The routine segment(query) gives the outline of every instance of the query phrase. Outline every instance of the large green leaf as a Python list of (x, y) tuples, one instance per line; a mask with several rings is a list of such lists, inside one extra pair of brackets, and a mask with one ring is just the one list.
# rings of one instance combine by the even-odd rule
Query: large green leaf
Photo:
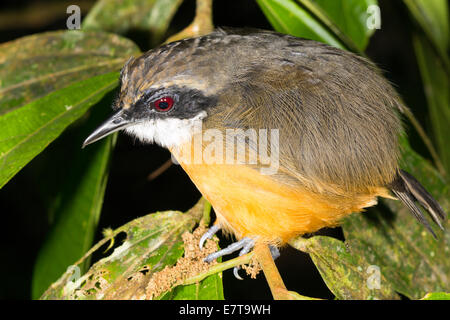
[(447, 174), (450, 174), (450, 150), (447, 145), (447, 141), (450, 134), (448, 123), (450, 122), (450, 106), (449, 83), (450, 73), (449, 48), (450, 44), (449, 35), (449, 22), (448, 1), (444, 0), (404, 0), (406, 5), (414, 19), (418, 22), (423, 31), (418, 31), (413, 34), (413, 43), (426, 95), (435, 143), (437, 147), (438, 156)]
[(441, 61), (445, 68), (447, 75), (450, 73), (450, 65), (448, 51), (450, 45), (449, 34), (449, 9), (447, 0), (403, 0), (414, 18), (422, 28), (428, 39), (434, 46), (439, 54), (437, 56)]
[(160, 299), (165, 300), (224, 300), (222, 278), (221, 274), (216, 274), (216, 275), (208, 277), (201, 281), (201, 282), (189, 285), (181, 285), (177, 286), (171, 291), (165, 295)]
[(58, 89), (65, 87), (70, 84), (96, 75), (119, 70), (128, 58), (139, 53), (138, 47), (131, 41), (116, 35), (99, 32), (87, 32), (72, 30), (74, 31), (59, 31), (43, 33), (24, 37), (0, 45), (0, 115), (13, 111), (38, 98)]
[(10, 180), (17, 172), (46, 147), (50, 143), (59, 136), (64, 129), (80, 117), (93, 105), (99, 101), (107, 93), (117, 86), (118, 73), (114, 72), (81, 81), (59, 90), (19, 108), (7, 113), (0, 117), (0, 142), (0, 188)]
[(353, 51), (362, 52), (368, 44), (369, 37), (373, 34), (374, 30), (368, 28), (368, 21), (370, 12), (368, 12), (369, 6), (378, 4), (376, 0), (353, 0), (343, 1), (309, 0), (264, 0), (257, 0), (260, 7), (272, 25), (277, 31), (297, 36), (324, 42), (339, 48), (347, 48)]
[(450, 136), (450, 89), (449, 73), (445, 72), (444, 67), (436, 52), (430, 47), (429, 42), (423, 35), (415, 34), (413, 37), (413, 43), (423, 83), (424, 87), (424, 91), (427, 99), (429, 112), (435, 142), (440, 158), (448, 176), (450, 173), (450, 149), (448, 145), (448, 141)]
[[(375, 29), (370, 29), (367, 25), (376, 26), (375, 19), (379, 19), (381, 24), (381, 18), (377, 9), (377, 0), (351, 0), (341, 1), (319, 0), (297, 0), (297, 2), (302, 4), (308, 9), (323, 23), (332, 30), (335, 34), (350, 50), (362, 52), (366, 48), (370, 36), (374, 33)], [(368, 10), (369, 8), (375, 10)]]
[(123, 34), (129, 31), (145, 31), (151, 34), (152, 45), (160, 42), (166, 31), (172, 18), (182, 1), (183, 0), (99, 0), (94, 6), (83, 21), (82, 26), (83, 30), (103, 30)]
[(450, 293), (442, 292), (435, 292), (433, 293), (429, 293), (424, 296), (421, 300), (450, 300)]
[[(450, 232), (437, 232), (439, 239), (435, 240), (411, 215), (406, 207), (396, 200), (382, 200), (381, 204), (365, 213), (352, 215), (345, 219), (342, 225), (346, 243), (327, 237), (293, 240), (292, 245), (299, 249), (310, 253), (324, 280), (331, 291), (340, 299), (374, 299), (397, 298), (393, 290), (413, 299), (420, 299), (428, 292), (446, 291), (450, 286), (450, 261), (448, 257), (450, 242)], [(441, 204), (446, 212), (450, 210), (449, 186), (431, 165), (413, 151), (412, 151), (406, 140), (402, 140), (403, 154), (401, 167), (414, 175)], [(367, 286), (371, 277), (378, 277), (378, 286)]]
[(304, 239), (300, 237), (291, 241), (292, 246), (304, 252), (308, 253), (319, 271), (328, 288), (334, 293), (337, 299), (344, 300), (361, 300), (384, 299), (397, 299), (399, 298), (384, 275), (380, 272), (379, 284), (370, 282), (371, 277), (376, 270), (369, 263), (364, 256), (350, 249), (347, 242), (343, 242), (339, 240), (325, 236), (315, 236), (308, 239)]
[[(42, 299), (134, 299), (157, 298), (149, 296), (148, 287), (149, 281), (168, 266), (172, 266), (182, 257), (185, 250), (183, 244), (182, 235), (186, 232), (191, 231), (196, 224), (198, 224), (203, 215), (204, 200), (201, 201), (186, 213), (174, 211), (161, 212), (150, 214), (132, 221), (110, 233), (110, 235), (98, 243), (81, 259), (77, 262), (56, 282), (43, 294)], [(217, 273), (209, 276), (197, 284), (174, 288), (175, 291), (161, 296), (165, 299), (192, 299), (196, 298), (223, 299), (223, 291), (221, 281), (221, 274)], [(74, 277), (73, 271), (86, 259), (108, 241), (124, 231), (127, 239), (108, 256), (95, 263), (87, 273)], [(205, 264), (202, 259), (192, 263)], [(172, 277), (183, 276), (178, 274), (168, 274)]]
[[(48, 202), (48, 216), (51, 227), (44, 243), (41, 247), (34, 266), (32, 282), (32, 296), (35, 300), (40, 297), (45, 290), (53, 282), (66, 270), (67, 266), (77, 260), (91, 247), (101, 211), (107, 179), (110, 160), (115, 139), (115, 135), (90, 146), (85, 149), (81, 149), (82, 142), (86, 137), (110, 112), (110, 106), (113, 94), (109, 94), (91, 110), (91, 115), (88, 122), (71, 130), (59, 138), (57, 146), (46, 158), (45, 167), (42, 173), (47, 197), (51, 197)], [(83, 272), (89, 266), (89, 261), (80, 267)], [(64, 170), (54, 170), (62, 165), (64, 166)]]
[(324, 26), (317, 20), (306, 10), (301, 7), (293, 0), (256, 0), (265, 15), (274, 28), (276, 30), (283, 33), (324, 42), (339, 48), (344, 48), (343, 44)]

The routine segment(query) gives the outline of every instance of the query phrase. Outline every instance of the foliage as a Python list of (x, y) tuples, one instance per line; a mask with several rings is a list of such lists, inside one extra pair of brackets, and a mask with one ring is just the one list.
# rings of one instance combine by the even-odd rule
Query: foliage
[[(79, 149), (83, 137), (105, 117), (117, 85), (118, 71), (130, 56), (140, 54), (138, 46), (123, 36), (135, 29), (149, 31), (152, 46), (161, 43), (181, 0), (123, 1), (99, 0), (84, 20), (82, 30), (49, 32), (28, 36), (0, 45), (0, 162), (0, 188), (69, 128), (77, 133), (65, 141), (70, 141), (72, 158), (65, 164), (72, 169), (49, 206), (52, 227), (38, 255), (33, 276), (33, 297), (48, 299), (74, 298), (79, 299), (128, 298), (136, 295), (150, 276), (174, 264), (185, 253), (181, 236), (186, 231), (191, 231), (202, 219), (203, 202), (186, 213), (171, 211), (151, 214), (132, 221), (112, 232), (91, 249), (102, 205), (115, 138), (111, 137), (84, 150)], [(448, 233), (442, 234), (437, 242), (418, 225), (396, 201), (383, 200), (381, 205), (362, 215), (352, 215), (343, 222), (345, 242), (324, 236), (294, 239), (291, 245), (310, 254), (328, 287), (338, 299), (398, 299), (398, 293), (412, 299), (449, 299), (445, 292), (449, 286), (450, 262), (447, 258), (450, 238)], [(424, 86), (432, 126), (433, 142), (429, 147), (434, 157), (432, 165), (410, 148), (407, 141), (403, 139), (403, 168), (414, 173), (449, 212), (449, 194), (450, 150), (447, 146), (450, 118), (448, 82), (449, 76), (448, 3), (444, 0), (403, 0), (416, 25), (412, 39)], [(375, 30), (368, 28), (368, 19), (374, 18), (368, 8), (377, 4), (377, 0), (350, 0), (343, 2), (331, 0), (255, 0), (275, 30), (320, 41), (363, 55)], [(228, 263), (221, 263), (215, 270), (176, 287), (159, 297), (165, 299), (223, 299), (221, 271), (250, 259), (250, 255)], [(128, 237), (110, 255), (98, 261), (88, 269), (92, 252), (123, 231)], [(368, 270), (380, 270), (380, 287), (367, 286), (371, 274)], [(74, 279), (72, 265), (77, 266), (81, 277)]]
[[(184, 251), (182, 235), (188, 231), (192, 231), (193, 227), (201, 221), (205, 201), (201, 200), (198, 204), (186, 213), (174, 211), (161, 212), (150, 214), (132, 221), (108, 234), (101, 242), (96, 245), (81, 259), (67, 270), (44, 294), (42, 299), (136, 299), (149, 298), (148, 280), (156, 273), (161, 271), (167, 266), (174, 265), (183, 255)], [(188, 299), (223, 299), (221, 273), (216, 273), (194, 284), (174, 286), (169, 292), (152, 298), (183, 300)], [(74, 273), (82, 262), (109, 240), (111, 241), (120, 233), (126, 233), (126, 239), (108, 256), (95, 263), (82, 277), (73, 277)], [(195, 263), (207, 264), (201, 260)], [(193, 268), (195, 262), (189, 267)]]

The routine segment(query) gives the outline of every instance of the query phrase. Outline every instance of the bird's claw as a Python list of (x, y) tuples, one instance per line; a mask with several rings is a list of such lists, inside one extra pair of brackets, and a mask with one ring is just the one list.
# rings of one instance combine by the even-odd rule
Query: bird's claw
[(211, 239), (220, 229), (221, 228), (217, 225), (214, 225), (206, 231), (202, 236), (199, 242), (199, 245), (200, 249), (203, 249), (204, 243), (205, 243), (207, 239)]
[[(240, 256), (247, 254), (253, 248), (255, 244), (255, 240), (248, 237), (246, 237), (238, 241), (231, 244), (227, 247), (223, 249), (210, 254), (203, 260), (209, 263), (218, 258), (235, 252), (235, 251), (240, 250), (239, 255)], [(220, 229), (219, 225), (214, 225), (204, 233), (200, 239), (199, 244), (200, 249), (203, 249), (204, 244), (207, 239), (211, 239)], [(273, 259), (277, 259), (280, 255), (279, 251), (276, 246), (269, 246)], [(239, 273), (240, 266), (235, 266), (233, 269), (233, 273), (236, 279), (243, 280)]]
[(250, 249), (252, 248), (254, 244), (253, 239), (246, 237), (238, 241), (231, 244), (227, 247), (223, 249), (213, 253), (207, 256), (204, 260), (204, 261), (209, 263), (210, 262), (222, 256), (230, 254), (247, 246), (251, 243), (252, 243)]
[[(253, 240), (249, 238), (243, 238), (245, 239), (249, 239), (249, 241), (244, 245), (239, 253), (239, 256), (241, 256), (248, 253), (254, 246), (254, 240)], [(241, 278), (238, 272), (240, 268), (240, 266), (235, 266), (233, 269), (233, 273), (236, 279), (241, 280), (243, 280), (242, 276)]]
[(275, 260), (280, 256), (280, 252), (278, 248), (276, 246), (270, 245), (269, 246), (269, 247), (273, 260)]
[[(277, 247), (275, 246), (269, 245), (269, 248), (273, 259), (276, 260), (280, 255), (280, 253)], [(242, 279), (244, 278), (240, 277), (239, 272), (240, 266), (235, 266), (233, 269), (233, 273), (236, 279), (240, 280), (244, 280)], [(254, 246), (254, 243), (251, 243), (251, 246), (247, 247), (245, 247), (240, 251), (239, 256), (241, 256), (248, 253)]]

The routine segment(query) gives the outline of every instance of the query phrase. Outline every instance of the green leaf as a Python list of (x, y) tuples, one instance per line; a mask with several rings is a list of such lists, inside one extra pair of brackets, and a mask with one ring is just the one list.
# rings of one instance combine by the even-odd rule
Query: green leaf
[(256, 0), (265, 15), (274, 28), (279, 32), (289, 34), (296, 36), (319, 41), (324, 42), (336, 47), (343, 49), (344, 47), (342, 43), (325, 27), (319, 22), (307, 11), (295, 3), (295, 0)]
[(357, 52), (363, 52), (367, 45), (370, 37), (376, 30), (368, 28), (368, 22), (373, 22), (375, 27), (375, 19), (381, 18), (376, 10), (368, 12), (369, 7), (377, 4), (377, 0), (352, 0), (340, 1), (318, 0), (296, 0), (309, 10), (324, 24), (351, 50)]
[(427, 99), (429, 112), (432, 125), (433, 134), (439, 157), (447, 173), (450, 174), (450, 149), (448, 146), (448, 139), (450, 136), (450, 95), (449, 86), (450, 88), (449, 74), (445, 72), (444, 67), (436, 52), (429, 46), (429, 43), (425, 37), (416, 33), (413, 37), (413, 43), (424, 87), (425, 94)]
[(450, 64), (448, 55), (448, 51), (450, 43), (449, 36), (449, 15), (448, 0), (403, 0), (414, 18), (422, 28), (427, 37), (433, 44), (439, 54), (438, 56), (442, 61), (448, 75), (450, 72)]
[(224, 300), (223, 290), (222, 279), (221, 273), (214, 276), (210, 276), (198, 283), (193, 284), (189, 285), (181, 285), (176, 287), (170, 292), (163, 297), (162, 300)]
[(342, 49), (346, 47), (351, 50), (357, 52), (363, 52), (368, 43), (369, 38), (373, 34), (374, 30), (368, 28), (368, 19), (373, 19), (373, 13), (368, 11), (369, 6), (378, 4), (376, 0), (350, 0), (343, 2), (338, 1), (316, 0), (297, 0), (297, 4), (294, 0), (257, 0), (259, 5), (273, 27), (277, 31), (297, 36), (324, 42)]
[[(91, 247), (101, 211), (108, 173), (109, 164), (116, 136), (109, 137), (85, 149), (81, 149), (82, 142), (106, 116), (110, 111), (112, 95), (110, 94), (93, 108), (88, 122), (79, 127), (74, 128), (69, 132), (61, 137), (64, 148), (57, 148), (50, 154), (45, 163), (47, 168), (44, 172), (47, 196), (52, 196), (49, 207), (49, 219), (52, 223), (47, 237), (38, 254), (33, 271), (32, 286), (32, 296), (35, 300), (66, 270), (67, 266), (77, 260)], [(63, 163), (65, 170), (56, 171), (57, 178), (51, 173)], [(81, 268), (82, 273), (88, 267), (89, 260)]]
[(309, 239), (297, 238), (290, 243), (294, 247), (309, 254), (320, 273), (327, 286), (335, 295), (337, 299), (346, 300), (361, 300), (384, 299), (399, 299), (399, 297), (394, 291), (389, 283), (384, 276), (380, 274), (379, 282), (371, 281), (376, 271), (365, 259), (363, 255), (356, 254), (347, 247), (346, 243), (330, 237), (322, 236), (315, 236)]
[(442, 164), (441, 171), (450, 174), (450, 150), (447, 145), (450, 134), (448, 123), (450, 123), (450, 97), (449, 93), (450, 81), (450, 64), (448, 52), (449, 48), (449, 26), (448, 3), (446, 0), (404, 0), (411, 14), (422, 28), (424, 33), (416, 32), (413, 36), (413, 43), (424, 87), (425, 94), (427, 99), (429, 112), (435, 144), (437, 148), (438, 158)]
[(0, 117), (0, 142), (0, 188), (10, 180), (13, 176), (50, 143), (59, 136), (64, 129), (80, 117), (93, 105), (99, 101), (107, 93), (117, 86), (118, 73), (115, 72), (94, 77), (81, 81), (59, 90), (19, 108), (7, 113)]
[[(345, 238), (345, 243), (329, 237), (315, 237), (306, 240), (300, 239), (291, 242), (297, 248), (312, 253), (313, 260), (331, 291), (340, 299), (356, 298), (361, 299), (371, 298), (375, 299), (394, 298), (391, 294), (393, 290), (413, 299), (420, 299), (428, 292), (445, 291), (450, 285), (450, 261), (448, 257), (450, 245), (450, 233), (437, 232), (439, 239), (435, 240), (412, 216), (406, 207), (396, 200), (383, 199), (380, 204), (364, 213), (351, 215), (343, 220), (342, 226)], [(450, 208), (449, 186), (431, 165), (413, 151), (409, 146), (405, 138), (403, 138), (401, 167), (415, 176), (440, 203), (447, 213)], [(366, 284), (369, 276), (380, 278), (380, 288), (369, 292)]]
[(121, 34), (125, 34), (126, 32), (139, 30), (149, 32), (151, 36), (153, 45), (159, 43), (164, 35), (174, 14), (183, 0), (99, 0), (94, 6), (83, 21), (82, 26), (83, 30), (103, 30)]
[[(186, 213), (175, 211), (167, 211), (150, 214), (132, 221), (112, 232), (109, 236), (98, 243), (81, 259), (65, 273), (45, 292), (41, 299), (139, 299), (148, 298), (146, 289), (150, 279), (167, 266), (173, 266), (184, 253), (182, 235), (187, 231), (191, 231), (196, 224), (198, 224), (203, 215), (204, 199)], [(175, 293), (171, 293), (170, 297), (164, 294), (162, 298), (218, 298), (223, 297), (220, 274), (214, 274), (203, 280), (198, 284), (177, 288)], [(115, 249), (113, 253), (95, 263), (88, 272), (80, 277), (73, 277), (73, 271), (94, 252), (123, 231), (127, 236), (122, 244)]]
[(428, 293), (420, 300), (450, 300), (450, 293), (442, 292), (436, 292), (432, 293)]
[(65, 87), (72, 83), (97, 75), (113, 71), (118, 71), (129, 57), (140, 52), (132, 41), (115, 35), (101, 32), (87, 32), (72, 30), (74, 31), (59, 31), (43, 33), (24, 37), (0, 45), (0, 115), (13, 111), (38, 98), (42, 97), (51, 92)]

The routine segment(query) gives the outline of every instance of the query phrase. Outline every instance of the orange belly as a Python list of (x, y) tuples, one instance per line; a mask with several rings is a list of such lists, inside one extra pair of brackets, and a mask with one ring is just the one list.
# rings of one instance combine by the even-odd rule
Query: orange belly
[(337, 225), (340, 219), (353, 212), (361, 212), (363, 208), (376, 204), (376, 197), (386, 192), (381, 188), (374, 188), (373, 192), (348, 196), (326, 195), (310, 191), (300, 186), (290, 186), (276, 181), (269, 175), (262, 175), (256, 170), (245, 165), (209, 164), (190, 164), (181, 162), (180, 164), (203, 195), (212, 204), (217, 216), (217, 222), (225, 230), (231, 232), (239, 239), (243, 237), (258, 237), (258, 241), (263, 241), (270, 244), (281, 245), (298, 235), (314, 232), (324, 227)]

